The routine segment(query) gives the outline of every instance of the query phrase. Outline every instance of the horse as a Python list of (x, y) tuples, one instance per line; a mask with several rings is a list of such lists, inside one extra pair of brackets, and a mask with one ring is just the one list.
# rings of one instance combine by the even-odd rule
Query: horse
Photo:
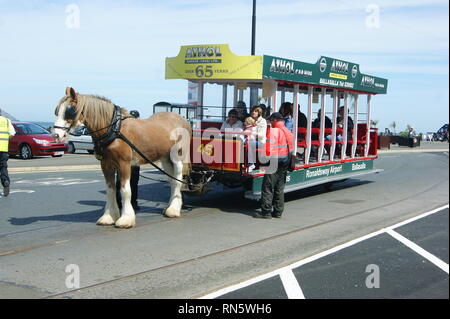
[[(126, 109), (114, 105), (109, 99), (95, 95), (78, 94), (73, 88), (67, 87), (65, 96), (60, 99), (55, 110), (56, 119), (52, 129), (52, 133), (56, 141), (64, 142), (72, 130), (83, 123), (88, 128), (94, 141), (96, 155), (100, 161), (107, 188), (107, 201), (103, 215), (97, 220), (97, 225), (113, 225), (119, 228), (129, 228), (135, 226), (135, 213), (131, 203), (131, 191), (130, 184), (131, 166), (144, 164), (149, 160), (166, 172), (170, 177), (171, 195), (168, 205), (163, 212), (166, 217), (180, 217), (182, 202), (182, 197), (181, 193), (183, 178), (189, 175), (190, 169), (189, 157), (190, 141), (192, 130), (190, 124), (182, 117), (176, 113), (166, 112), (157, 113), (146, 119), (138, 119), (131, 117)], [(122, 210), (120, 213), (116, 200), (116, 193), (115, 176), (117, 172), (120, 177), (120, 192), (122, 199)], [(125, 140), (129, 141), (135, 148), (131, 147)]]

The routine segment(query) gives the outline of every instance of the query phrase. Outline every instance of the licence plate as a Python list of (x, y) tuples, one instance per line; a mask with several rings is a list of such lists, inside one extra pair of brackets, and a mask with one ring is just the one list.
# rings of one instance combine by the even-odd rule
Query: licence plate
[(61, 151), (62, 152), (55, 152), (54, 154), (55, 156), (62, 155), (65, 153)]

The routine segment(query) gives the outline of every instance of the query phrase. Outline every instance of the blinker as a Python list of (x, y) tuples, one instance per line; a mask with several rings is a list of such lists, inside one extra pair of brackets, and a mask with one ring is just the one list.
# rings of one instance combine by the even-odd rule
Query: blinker
[(66, 108), (64, 115), (64, 120), (75, 120), (77, 113), (75, 107), (76, 106), (70, 105), (69, 104)]

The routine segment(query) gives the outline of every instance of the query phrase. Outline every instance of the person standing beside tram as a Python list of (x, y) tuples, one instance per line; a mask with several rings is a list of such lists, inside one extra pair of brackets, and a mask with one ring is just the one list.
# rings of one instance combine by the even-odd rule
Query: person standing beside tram
[(271, 124), (270, 137), (266, 142), (266, 155), (270, 157), (272, 160), (276, 160), (278, 165), (275, 172), (265, 174), (263, 180), (261, 192), (261, 213), (256, 213), (253, 217), (266, 219), (275, 218), (281, 218), (284, 208), (284, 191), (289, 163), (289, 151), (293, 149), (293, 137), (292, 132), (285, 127), (283, 115), (281, 113), (275, 112), (268, 118)]
[(3, 196), (6, 197), (9, 195), (10, 189), (10, 179), (8, 173), (7, 166), (7, 162), (9, 158), (8, 150), (9, 148), (9, 141), (10, 137), (15, 135), (16, 132), (10, 120), (7, 118), (0, 115), (0, 175), (1, 183), (3, 187)]

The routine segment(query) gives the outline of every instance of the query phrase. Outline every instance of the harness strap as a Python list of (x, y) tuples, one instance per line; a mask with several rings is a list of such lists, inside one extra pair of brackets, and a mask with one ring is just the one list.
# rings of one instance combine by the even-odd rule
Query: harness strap
[(126, 137), (120, 132), (121, 125), (121, 121), (128, 118), (133, 118), (132, 116), (122, 117), (120, 111), (120, 107), (114, 104), (114, 114), (112, 119), (112, 123), (108, 127), (108, 132), (98, 138), (94, 139), (94, 147), (95, 153), (99, 155), (103, 155), (103, 149), (113, 142), (116, 138), (120, 138), (151, 165), (164, 174), (170, 178), (186, 185), (192, 190), (193, 184), (180, 180), (169, 174), (159, 167), (149, 159)]
[(180, 180), (169, 174), (155, 164), (142, 153), (138, 148), (121, 133), (119, 132), (118, 136), (117, 137), (122, 139), (125, 142), (135, 151), (151, 165), (158, 170), (167, 176), (179, 182), (189, 186), (190, 189), (193, 185), (192, 183), (188, 183), (184, 181)]

